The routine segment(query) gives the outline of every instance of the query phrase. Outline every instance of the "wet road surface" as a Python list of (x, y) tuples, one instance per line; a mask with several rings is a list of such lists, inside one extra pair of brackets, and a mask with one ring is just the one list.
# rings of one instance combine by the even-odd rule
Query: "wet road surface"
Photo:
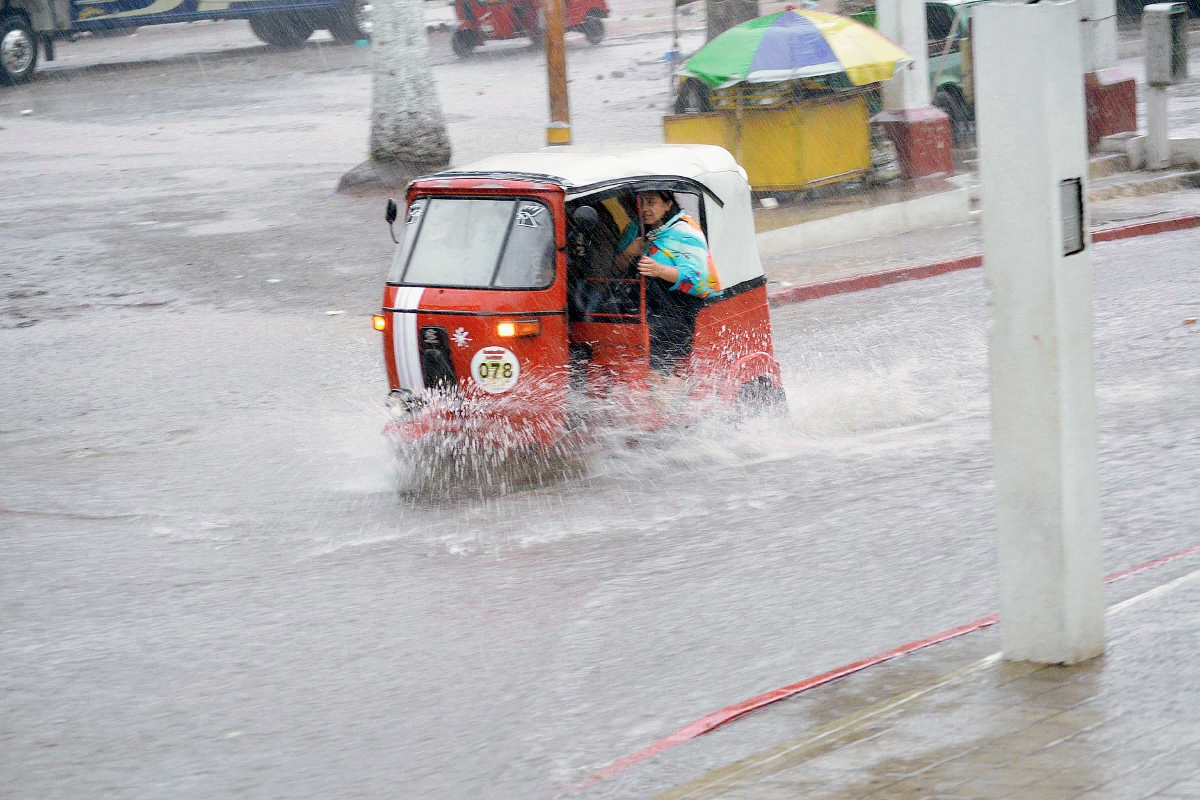
[[(666, 447), (598, 454), (590, 478), (484, 501), (424, 505), (397, 497), (380, 435), (382, 379), (375, 338), (359, 320), (207, 311), (115, 310), (4, 332), (3, 518), (5, 795), (70, 798), (102, 785), (116, 796), (368, 796), (404, 786), (413, 797), (498, 797), (538, 795), (735, 700), (989, 612), (995, 608), (983, 340), (986, 294), (977, 271), (780, 309), (774, 319), (792, 407), (792, 426), (728, 430), (715, 422)], [(1097, 347), (1107, 568), (1113, 569), (1193, 543), (1196, 533), (1200, 339), (1181, 319), (1193, 313), (1197, 278), (1186, 254), (1200, 236), (1185, 232), (1097, 247)]]

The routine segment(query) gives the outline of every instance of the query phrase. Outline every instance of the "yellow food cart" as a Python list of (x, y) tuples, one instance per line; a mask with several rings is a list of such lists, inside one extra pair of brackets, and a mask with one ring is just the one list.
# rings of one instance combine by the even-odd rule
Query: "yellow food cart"
[(667, 115), (662, 121), (665, 142), (719, 145), (732, 153), (747, 173), (749, 183), (754, 191), (794, 191), (866, 176), (872, 169), (871, 133), (869, 119), (869, 89), (858, 87), (842, 91), (821, 91), (787, 82), (779, 84), (741, 84), (711, 91), (711, 111)]

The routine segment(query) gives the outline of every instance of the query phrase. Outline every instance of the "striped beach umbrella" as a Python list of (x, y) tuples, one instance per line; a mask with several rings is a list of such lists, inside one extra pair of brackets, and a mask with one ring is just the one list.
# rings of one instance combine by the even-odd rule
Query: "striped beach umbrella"
[(743, 82), (765, 83), (844, 74), (852, 85), (862, 85), (890, 79), (897, 69), (911, 62), (901, 48), (874, 29), (849, 18), (807, 10), (789, 9), (749, 21), (728, 30), (707, 44), (688, 60), (681, 73), (701, 80), (713, 88), (721, 88)]

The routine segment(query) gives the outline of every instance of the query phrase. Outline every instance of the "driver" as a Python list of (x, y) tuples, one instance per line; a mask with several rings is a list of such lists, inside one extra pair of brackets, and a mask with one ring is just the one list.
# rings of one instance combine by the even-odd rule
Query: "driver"
[(636, 222), (627, 226), (618, 245), (618, 262), (634, 263), (638, 272), (646, 278), (647, 323), (650, 329), (650, 367), (664, 376), (672, 375), (681, 360), (690, 355), (697, 316), (706, 299), (721, 294), (719, 280), (700, 226), (683, 212), (671, 191), (653, 190), (637, 193), (638, 213), (645, 232), (640, 238)]

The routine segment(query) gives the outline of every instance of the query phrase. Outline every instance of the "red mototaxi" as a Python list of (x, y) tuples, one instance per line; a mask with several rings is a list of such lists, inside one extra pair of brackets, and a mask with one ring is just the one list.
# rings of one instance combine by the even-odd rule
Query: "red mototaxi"
[[(704, 145), (667, 145), (647, 148), (594, 151), (571, 147), (497, 157), (412, 182), (399, 221), (399, 240), (375, 327), (381, 331), (394, 420), (389, 433), (408, 443), (441, 434), (477, 435), (484, 441), (540, 447), (556, 444), (578, 426), (570, 409), (599, 404), (623, 427), (644, 431), (737, 404), (786, 408), (779, 368), (773, 350), (765, 280), (756, 245), (750, 193), (744, 172), (725, 149)], [(636, 218), (635, 192), (665, 186), (704, 229), (723, 290), (698, 312), (692, 354), (676, 369), (689, 393), (679, 412), (665, 413), (649, 397), (651, 382), (644, 279), (612, 264), (621, 228)]]
[[(543, 29), (540, 0), (456, 0), (455, 11), (459, 23), (451, 41), (452, 50), (460, 57), (468, 57), (475, 48), (492, 39), (498, 40), (525, 37), (531, 38), (535, 45), (540, 44)], [(564, 11), (564, 26), (566, 30), (582, 32), (591, 44), (598, 44), (603, 40), (605, 32), (605, 19), (610, 15), (606, 0), (566, 0)]]

